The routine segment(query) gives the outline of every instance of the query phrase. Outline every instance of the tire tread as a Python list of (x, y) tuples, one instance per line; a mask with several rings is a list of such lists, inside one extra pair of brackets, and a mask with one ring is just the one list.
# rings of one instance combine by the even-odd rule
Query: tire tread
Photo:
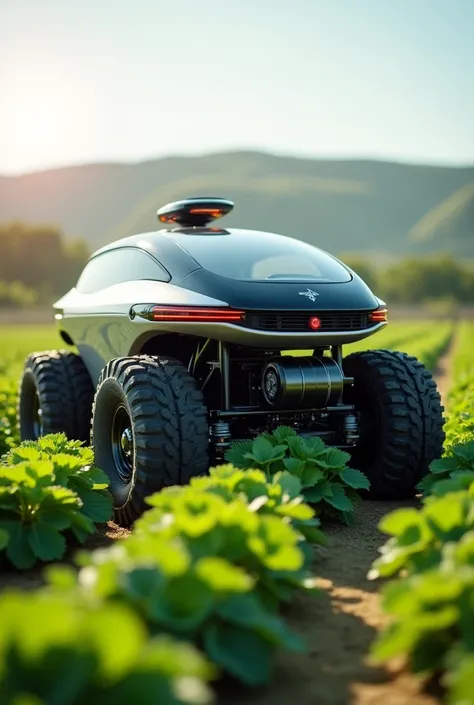
[(369, 380), (378, 399), (383, 420), (383, 446), (380, 457), (370, 469), (361, 467), (370, 477), (372, 487), (371, 494), (380, 499), (399, 499), (413, 497), (416, 492), (416, 486), (429, 470), (430, 463), (441, 456), (445, 439), (443, 414), (444, 408), (435, 382), (431, 374), (418, 359), (403, 352), (387, 350), (368, 350), (349, 354), (343, 361), (345, 373), (356, 378)]
[(100, 375), (93, 407), (91, 436), (93, 444), (99, 442), (94, 438), (95, 414), (97, 399), (103, 383), (110, 378), (115, 379), (123, 390), (129, 406), (133, 426), (135, 449), (135, 483), (128, 500), (124, 505), (115, 508), (116, 522), (126, 526), (130, 525), (146, 507), (145, 498), (166, 486), (187, 484), (193, 476), (207, 473), (209, 465), (209, 442), (207, 412), (202, 395), (194, 379), (183, 364), (174, 358), (141, 355), (116, 359), (109, 362)]

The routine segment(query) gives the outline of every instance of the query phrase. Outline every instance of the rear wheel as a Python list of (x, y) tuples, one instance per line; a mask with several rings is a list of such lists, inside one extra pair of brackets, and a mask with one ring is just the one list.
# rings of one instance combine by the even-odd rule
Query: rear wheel
[(34, 440), (45, 434), (64, 432), (69, 439), (88, 442), (90, 433), (90, 421), (94, 389), (90, 376), (81, 358), (72, 352), (64, 350), (39, 352), (30, 354), (25, 363), (19, 389), (17, 412), (17, 418), (21, 440)]
[(366, 474), (371, 482), (371, 496), (380, 499), (403, 499), (413, 497), (416, 493), (416, 486), (427, 473), (431, 462), (442, 455), (445, 435), (443, 429), (443, 409), (437, 388), (430, 372), (415, 358), (404, 353), (386, 350), (371, 350), (352, 354), (343, 360), (344, 373), (354, 378), (354, 386), (347, 394), (347, 401), (354, 404), (360, 416), (360, 439), (352, 454), (352, 465)]
[(115, 520), (123, 526), (129, 526), (147, 507), (145, 498), (166, 486), (186, 484), (193, 476), (205, 474), (209, 466), (209, 435), (206, 408), (195, 381), (182, 363), (174, 359), (161, 357), (139, 356), (113, 360), (102, 371), (94, 400), (92, 424), (92, 443), (95, 454), (95, 463), (109, 476), (111, 492), (114, 500)]

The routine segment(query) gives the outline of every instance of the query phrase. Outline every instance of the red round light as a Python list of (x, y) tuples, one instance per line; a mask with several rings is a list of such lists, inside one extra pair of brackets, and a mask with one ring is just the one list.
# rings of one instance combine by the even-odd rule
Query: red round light
[(314, 316), (309, 319), (309, 327), (313, 330), (318, 330), (321, 326), (321, 322), (319, 318), (315, 316)]

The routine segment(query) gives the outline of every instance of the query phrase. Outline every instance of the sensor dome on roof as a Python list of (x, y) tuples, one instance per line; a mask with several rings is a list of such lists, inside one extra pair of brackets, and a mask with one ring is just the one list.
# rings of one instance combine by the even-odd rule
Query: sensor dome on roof
[(226, 199), (214, 197), (197, 197), (182, 200), (170, 203), (160, 208), (157, 212), (158, 219), (163, 223), (174, 224), (184, 227), (202, 227), (213, 221), (222, 217), (230, 213), (234, 206), (233, 202)]

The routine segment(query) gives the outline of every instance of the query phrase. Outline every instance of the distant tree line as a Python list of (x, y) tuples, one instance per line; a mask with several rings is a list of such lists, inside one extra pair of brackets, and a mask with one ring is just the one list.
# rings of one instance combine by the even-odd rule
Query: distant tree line
[(450, 301), (454, 304), (474, 304), (474, 263), (458, 261), (447, 254), (419, 257), (407, 256), (383, 267), (371, 262), (370, 253), (363, 256), (358, 253), (351, 255), (341, 255), (341, 259), (366, 281), (378, 296), (390, 303), (397, 304), (416, 304), (440, 301)]
[(20, 222), (0, 224), (0, 306), (6, 307), (25, 306), (50, 302), (73, 286), (89, 254), (86, 244), (80, 240), (70, 241), (56, 226), (42, 225), (31, 225)]
[[(18, 221), (0, 225), (0, 307), (21, 307), (50, 303), (74, 285), (89, 254), (87, 246), (82, 240), (71, 241), (54, 225), (30, 225)], [(450, 301), (454, 304), (474, 304), (474, 266), (472, 262), (459, 261), (446, 254), (428, 257), (416, 257), (408, 256), (384, 266), (377, 264), (370, 253), (346, 253), (338, 256), (362, 277), (378, 296), (390, 303), (399, 304), (420, 304), (439, 300)]]

